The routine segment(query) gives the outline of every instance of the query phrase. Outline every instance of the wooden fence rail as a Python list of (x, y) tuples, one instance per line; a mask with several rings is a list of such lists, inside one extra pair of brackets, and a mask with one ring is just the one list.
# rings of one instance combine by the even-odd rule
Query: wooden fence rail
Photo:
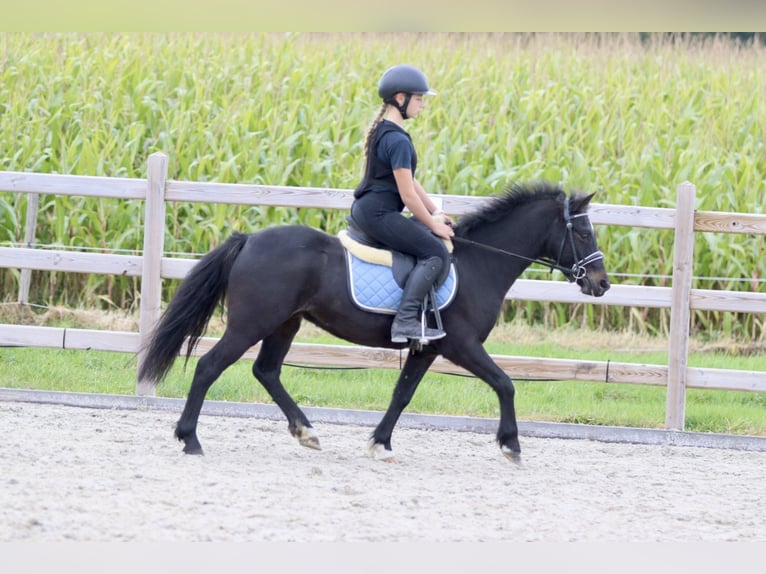
[[(684, 430), (686, 388), (698, 388), (766, 392), (766, 372), (687, 367), (690, 313), (695, 310), (766, 313), (766, 293), (691, 289), (694, 232), (734, 233), (766, 235), (766, 215), (694, 211), (695, 187), (689, 183), (680, 184), (676, 209), (598, 204), (591, 204), (590, 218), (594, 225), (613, 225), (674, 230), (675, 237), (672, 287), (649, 287), (617, 284), (599, 300), (584, 295), (564, 281), (518, 280), (509, 291), (506, 298), (518, 300), (660, 308), (671, 309), (668, 366), (507, 356), (493, 356), (512, 378), (538, 378), (667, 386), (666, 429)], [(161, 279), (179, 279), (185, 276), (197, 260), (164, 256), (165, 204), (174, 201), (279, 206), (330, 209), (350, 209), (352, 191), (339, 189), (186, 182), (167, 180), (167, 156), (158, 152), (149, 157), (147, 179), (136, 179), (7, 172), (0, 172), (0, 191), (32, 194), (73, 195), (145, 201), (144, 247), (142, 256), (85, 253), (17, 247), (0, 247), (0, 267), (36, 270), (141, 276), (139, 333), (0, 324), (0, 344), (139, 353), (161, 311)], [(304, 344), (294, 344), (286, 360), (307, 364), (399, 369), (401, 351), (353, 346)], [(445, 211), (456, 216), (476, 208), (486, 198), (444, 195), (436, 196)], [(463, 370), (440, 357), (431, 369), (437, 372), (463, 374)], [(137, 380), (136, 394), (153, 394), (153, 385)], [(194, 355), (205, 353), (216, 340), (204, 337)], [(26, 301), (24, 291), (28, 278), (21, 282), (19, 300)], [(244, 357), (253, 359), (259, 346), (255, 346)], [(35, 216), (27, 214), (28, 226), (34, 225)], [(33, 236), (27, 231), (25, 241), (31, 245)]]

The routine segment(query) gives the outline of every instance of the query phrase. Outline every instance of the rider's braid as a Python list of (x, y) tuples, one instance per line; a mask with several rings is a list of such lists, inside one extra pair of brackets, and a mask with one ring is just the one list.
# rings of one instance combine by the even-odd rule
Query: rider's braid
[(368, 130), (365, 142), (365, 155), (369, 155), (369, 148), (371, 141), (373, 133), (385, 114), (388, 105), (384, 102), (381, 107), (381, 108), (376, 117), (370, 126)]

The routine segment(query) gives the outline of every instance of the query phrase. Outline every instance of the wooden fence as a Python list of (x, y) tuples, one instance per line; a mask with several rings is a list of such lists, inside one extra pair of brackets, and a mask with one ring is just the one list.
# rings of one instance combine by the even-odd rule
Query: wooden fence
[[(654, 365), (509, 356), (493, 356), (499, 365), (513, 378), (536, 378), (666, 386), (666, 429), (684, 430), (686, 388), (697, 388), (766, 392), (766, 373), (760, 372), (687, 367), (690, 315), (694, 309), (746, 313), (766, 313), (766, 293), (692, 289), (694, 232), (706, 232), (766, 235), (766, 215), (694, 211), (695, 186), (684, 182), (678, 187), (676, 209), (596, 204), (591, 204), (590, 217), (593, 224), (669, 229), (675, 232), (672, 287), (615, 285), (600, 299), (585, 296), (564, 281), (518, 280), (507, 293), (507, 299), (658, 308), (671, 308), (668, 365)], [(161, 282), (163, 278), (182, 279), (197, 260), (164, 257), (165, 204), (169, 201), (348, 209), (352, 200), (351, 190), (189, 182), (167, 180), (167, 156), (157, 152), (148, 159), (148, 178), (138, 179), (41, 174), (21, 172), (0, 172), (0, 191), (31, 194), (74, 195), (145, 201), (144, 256), (99, 254), (0, 246), (0, 267), (22, 269), (20, 301), (31, 270), (130, 275), (141, 277), (139, 333), (0, 324), (0, 345), (31, 346), (138, 353), (161, 313)], [(306, 364), (399, 369), (401, 356), (398, 350), (352, 346), (295, 343), (286, 360)], [(436, 197), (446, 212), (457, 216), (474, 208), (486, 198), (445, 195)], [(466, 371), (439, 357), (431, 369), (438, 372), (460, 374)], [(215, 339), (203, 338), (194, 354), (201, 355), (214, 345)], [(153, 386), (137, 380), (136, 392), (140, 395), (153, 394)], [(35, 215), (28, 213), (28, 230), (35, 226)], [(244, 358), (254, 358), (258, 349), (256, 345)]]

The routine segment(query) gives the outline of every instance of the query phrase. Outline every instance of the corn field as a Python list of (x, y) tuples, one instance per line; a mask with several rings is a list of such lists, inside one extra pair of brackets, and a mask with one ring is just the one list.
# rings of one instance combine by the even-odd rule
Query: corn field
[[(4, 34), (0, 34), (0, 170), (144, 178), (148, 155), (159, 150), (169, 155), (171, 179), (353, 189), (362, 175), (364, 136), (379, 107), (376, 84), (382, 71), (394, 63), (411, 62), (425, 71), (438, 95), (428, 99), (425, 112), (407, 124), (419, 153), (418, 178), (429, 192), (481, 196), (499, 193), (512, 181), (546, 179), (563, 183), (566, 188), (597, 191), (595, 202), (673, 208), (677, 185), (688, 179), (697, 186), (697, 210), (762, 213), (766, 197), (766, 50), (757, 44), (739, 45), (717, 37), (704, 40), (645, 38), (629, 34), (572, 35), (536, 34)], [(143, 203), (42, 195), (36, 234), (37, 245), (138, 254), (142, 247)], [(345, 214), (340, 211), (221, 205), (169, 204), (166, 251), (186, 255), (206, 253), (234, 230), (248, 232), (283, 223), (303, 223), (334, 233), (343, 226)], [(764, 237), (697, 233), (693, 288), (764, 291)], [(672, 272), (673, 233), (635, 228), (605, 227), (596, 230), (614, 282), (669, 286)], [(35, 272), (30, 301), (41, 305), (134, 309), (140, 292), (138, 278)], [(669, 310), (572, 305), (509, 303), (503, 315), (553, 327), (573, 321), (592, 327), (666, 333)], [(693, 318), (694, 332), (712, 337), (719, 333), (747, 340), (764, 339), (764, 316), (698, 311)], [(0, 246), (22, 243), (27, 198), (0, 190)], [(19, 271), (0, 268), (3, 301), (16, 300)], [(548, 275), (546, 270), (530, 268), (525, 276)], [(176, 286), (168, 280), (166, 297)]]

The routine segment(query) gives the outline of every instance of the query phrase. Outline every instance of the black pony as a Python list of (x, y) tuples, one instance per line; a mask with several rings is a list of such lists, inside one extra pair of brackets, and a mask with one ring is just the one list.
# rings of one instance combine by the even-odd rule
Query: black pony
[[(166, 376), (188, 337), (189, 352), (202, 337), (217, 306), (227, 303), (227, 327), (221, 339), (198, 362), (185, 405), (174, 435), (185, 444), (184, 453), (203, 454), (195, 429), (207, 391), (221, 373), (256, 343), (263, 342), (251, 371), (286, 416), (291, 434), (304, 446), (319, 449), (319, 441), (309, 420), (285, 389), (280, 379), (281, 367), (303, 318), (347, 341), (366, 346), (396, 348), (405, 346), (390, 342), (391, 315), (373, 313), (359, 309), (350, 299), (344, 249), (337, 237), (305, 226), (278, 226), (247, 235), (234, 232), (222, 245), (205, 255), (182, 282), (153, 333), (138, 379), (156, 384)], [(399, 417), (438, 354), (476, 375), (495, 390), (500, 404), (499, 426), (496, 437), (503, 454), (512, 460), (521, 460), (512, 381), (493, 361), (482, 346), (494, 326), (509, 288), (523, 271), (535, 260), (560, 270), (572, 282), (576, 282), (584, 294), (600, 297), (611, 287), (586, 210), (593, 195), (573, 193), (569, 198), (560, 187), (545, 183), (512, 186), (503, 196), (492, 199), (474, 212), (461, 217), (455, 228), (453, 260), (459, 276), (459, 289), (451, 305), (440, 313), (447, 336), (409, 353), (395, 387), (389, 407), (370, 437), (370, 453), (377, 458), (391, 458), (391, 435)]]

